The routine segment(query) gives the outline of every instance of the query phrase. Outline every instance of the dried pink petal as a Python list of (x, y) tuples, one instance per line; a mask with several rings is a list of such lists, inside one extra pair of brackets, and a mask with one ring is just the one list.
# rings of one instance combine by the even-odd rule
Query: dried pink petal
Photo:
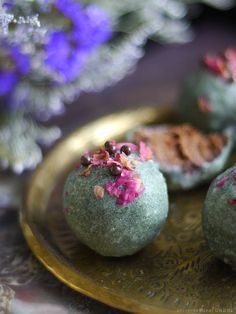
[(201, 112), (206, 113), (211, 112), (213, 111), (212, 107), (210, 103), (207, 99), (207, 98), (203, 96), (199, 96), (198, 99), (198, 106)]
[(236, 80), (236, 50), (233, 48), (230, 48), (226, 49), (223, 55), (212, 55), (210, 54), (206, 55), (203, 61), (206, 66), (209, 70), (215, 74), (220, 76), (225, 79), (229, 79)]
[(230, 205), (235, 205), (236, 203), (236, 199), (228, 199), (227, 203)]
[[(120, 166), (122, 170), (121, 174), (117, 175), (115, 181), (109, 181), (105, 183), (104, 188), (98, 185), (94, 186), (94, 193), (97, 198), (100, 199), (104, 197), (104, 193), (105, 189), (111, 196), (113, 196), (117, 198), (116, 204), (125, 205), (129, 203), (143, 193), (144, 189), (143, 183), (138, 174), (134, 173), (135, 168), (134, 163), (143, 160), (147, 160), (152, 158), (152, 153), (150, 149), (144, 143), (140, 143), (140, 156), (139, 160), (130, 160), (124, 152), (120, 152), (110, 156), (109, 152), (104, 149), (101, 149), (95, 152), (94, 154), (88, 153), (91, 160), (91, 164), (79, 175), (87, 176), (89, 175), (93, 166), (110, 167), (114, 165)], [(125, 145), (129, 147), (134, 151), (138, 149), (137, 145), (130, 143), (120, 143), (118, 144), (114, 141), (110, 141), (112, 145), (116, 145), (116, 149), (118, 150)]]
[(94, 188), (94, 193), (97, 199), (102, 199), (104, 196), (104, 188), (98, 185), (95, 185)]
[(230, 60), (235, 61), (236, 59), (236, 49), (232, 48), (227, 48), (225, 51), (224, 55), (227, 60)]
[(121, 192), (121, 191), (118, 187), (120, 186), (115, 182), (109, 181), (105, 183), (105, 190), (112, 196), (114, 196), (118, 198), (120, 196)]
[(94, 165), (90, 164), (89, 166), (82, 171), (79, 175), (81, 176), (85, 176), (86, 177), (90, 175), (92, 166)]
[(139, 146), (140, 156), (140, 160), (142, 161), (149, 160), (153, 159), (153, 155), (152, 151), (144, 142), (140, 142)]
[(130, 161), (127, 155), (123, 153), (120, 153), (116, 155), (115, 160), (116, 161), (119, 163), (125, 168), (129, 170), (133, 170), (136, 168), (134, 167), (136, 166), (132, 165), (132, 161)]
[(117, 178), (114, 182), (110, 181), (106, 182), (105, 187), (106, 191), (112, 196), (114, 196), (118, 199), (116, 203), (120, 205), (125, 205), (131, 202), (136, 198), (141, 195), (144, 191), (144, 187), (142, 182), (138, 175), (131, 171), (127, 170), (124, 169), (120, 177)]
[(220, 180), (217, 180), (216, 185), (217, 188), (221, 188), (226, 184), (229, 179), (229, 177), (227, 176), (222, 177)]
[(235, 80), (236, 80), (236, 50), (232, 48), (229, 48), (226, 50), (224, 55), (227, 61), (227, 66), (229, 71), (230, 71), (232, 79)]
[(99, 151), (94, 154), (93, 153), (92, 160), (92, 165), (96, 165), (97, 166), (101, 165), (105, 165), (107, 161), (108, 161), (110, 157), (109, 153), (105, 150), (101, 150)]
[(208, 54), (204, 57), (203, 61), (207, 68), (215, 74), (216, 74), (225, 78), (228, 78), (229, 76), (227, 69), (225, 60), (223, 57), (215, 55)]

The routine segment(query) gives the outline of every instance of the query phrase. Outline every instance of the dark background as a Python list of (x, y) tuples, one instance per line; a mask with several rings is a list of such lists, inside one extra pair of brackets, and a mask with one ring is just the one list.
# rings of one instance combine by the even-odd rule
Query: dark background
[(175, 45), (171, 44), (167, 45), (162, 45), (149, 41), (146, 47), (146, 53), (143, 59), (139, 62), (135, 71), (117, 84), (107, 88), (102, 92), (89, 94), (82, 94), (74, 103), (67, 106), (67, 110), (65, 115), (50, 120), (49, 124), (58, 124), (62, 129), (65, 134), (89, 121), (106, 114), (128, 108), (143, 105), (148, 105), (173, 104), (176, 102), (178, 91), (185, 76), (191, 71), (198, 66), (200, 58), (207, 52), (214, 51), (220, 51), (229, 46), (236, 46), (236, 8), (228, 11), (223, 11), (214, 9), (207, 6), (191, 6), (189, 19), (195, 34), (194, 40), (191, 43)]

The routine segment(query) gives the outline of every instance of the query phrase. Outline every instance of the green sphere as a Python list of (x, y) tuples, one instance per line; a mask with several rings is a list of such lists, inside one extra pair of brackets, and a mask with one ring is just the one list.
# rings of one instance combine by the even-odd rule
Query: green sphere
[[(236, 83), (224, 79), (206, 70), (202, 69), (189, 76), (184, 84), (178, 103), (178, 108), (180, 120), (183, 122), (188, 122), (199, 128), (207, 131), (214, 130), (221, 130), (227, 126), (236, 124)], [(201, 107), (200, 99), (204, 99), (206, 104), (205, 108)]]
[[(204, 183), (208, 182), (222, 171), (224, 170), (229, 158), (234, 145), (233, 140), (234, 134), (234, 130), (231, 128), (226, 129), (222, 132), (209, 134), (205, 133), (200, 133), (198, 129), (194, 129), (191, 125), (185, 124), (176, 126), (174, 125), (162, 124), (164, 125), (148, 126), (141, 126), (131, 131), (127, 134), (127, 139), (134, 142), (144, 141), (152, 149), (156, 163), (158, 164), (160, 170), (166, 179), (169, 191), (188, 190)], [(209, 152), (216, 150), (217, 147), (217, 153), (213, 157), (209, 159)], [(222, 147), (219, 146), (219, 139), (224, 137), (226, 139)], [(208, 154), (204, 154), (202, 142), (208, 150)], [(186, 157), (186, 149), (193, 153)], [(164, 155), (168, 162), (162, 159)], [(178, 133), (178, 139), (175, 138)], [(199, 164), (199, 156), (201, 161)], [(200, 137), (201, 142), (198, 141)]]
[(210, 249), (214, 255), (235, 269), (236, 269), (236, 167), (232, 167), (217, 177), (211, 184), (207, 194), (202, 212), (202, 220), (203, 230), (205, 237)]
[(80, 241), (95, 251), (104, 256), (122, 256), (131, 255), (140, 250), (153, 240), (159, 233), (166, 220), (168, 212), (168, 199), (166, 183), (155, 162), (150, 160), (137, 163), (134, 172), (139, 174), (145, 188), (144, 192), (128, 204), (124, 205), (117, 204), (116, 198), (105, 191), (103, 197), (99, 199), (94, 195), (94, 186), (104, 187), (107, 181), (113, 181), (116, 179), (110, 173), (108, 167), (99, 166), (93, 168), (89, 176), (81, 176), (82, 166), (70, 173), (65, 184), (64, 191), (64, 207), (65, 217), (71, 229)]

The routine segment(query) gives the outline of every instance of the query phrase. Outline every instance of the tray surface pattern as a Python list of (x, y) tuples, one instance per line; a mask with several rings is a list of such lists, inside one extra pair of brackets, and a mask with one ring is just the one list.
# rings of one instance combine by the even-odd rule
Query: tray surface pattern
[(138, 125), (156, 122), (161, 123), (173, 120), (174, 116), (172, 110), (167, 107), (154, 108), (146, 107), (124, 112), (100, 119), (81, 128), (66, 138), (53, 149), (33, 176), (28, 188), (21, 213), (21, 226), (26, 239), (33, 252), (44, 265), (57, 277), (72, 288), (109, 305), (128, 311), (139, 313), (172, 313), (178, 311), (179, 313), (214, 312), (226, 311), (230, 313), (236, 312), (236, 274), (227, 266), (213, 257), (206, 246), (201, 229), (201, 208), (208, 187), (203, 187), (187, 192), (170, 193), (170, 211), (168, 221), (161, 234), (154, 242), (134, 256), (122, 258), (103, 258), (78, 242), (71, 232), (66, 223), (62, 211), (62, 200), (61, 196), (66, 175), (75, 165), (82, 151), (88, 148), (94, 148), (102, 144), (109, 138), (120, 139), (128, 131)]

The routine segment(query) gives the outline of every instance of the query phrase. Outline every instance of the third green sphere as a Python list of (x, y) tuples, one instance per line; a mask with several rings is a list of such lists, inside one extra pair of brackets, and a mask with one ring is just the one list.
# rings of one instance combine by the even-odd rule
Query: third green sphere
[(232, 49), (227, 49), (223, 54), (217, 55), (206, 55), (204, 58), (200, 68), (196, 72), (191, 74), (185, 81), (180, 97), (178, 106), (180, 119), (183, 122), (188, 122), (199, 128), (207, 131), (214, 130), (221, 130), (227, 126), (236, 124), (236, 50)]

